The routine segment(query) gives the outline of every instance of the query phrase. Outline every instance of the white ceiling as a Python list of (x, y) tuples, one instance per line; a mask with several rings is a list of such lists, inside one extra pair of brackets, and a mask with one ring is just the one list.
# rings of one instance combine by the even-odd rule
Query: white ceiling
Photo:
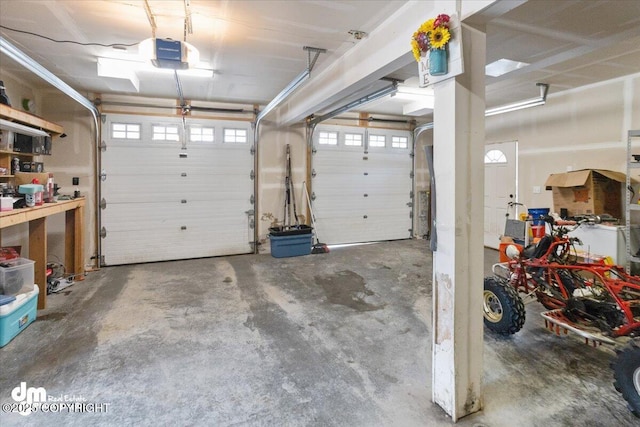
[[(308, 55), (303, 45), (327, 49), (318, 59), (314, 72), (319, 72), (359, 42), (348, 31), (357, 30), (369, 33), (406, 1), (354, 0), (350, 1), (308, 0), (289, 1), (189, 0), (193, 33), (186, 36), (187, 41), (198, 48), (202, 60), (216, 70), (213, 78), (180, 77), (184, 98), (200, 101), (265, 105), (307, 67)], [(469, 20), (472, 25), (487, 28), (487, 63), (504, 58), (532, 64), (500, 77), (486, 77), (487, 108), (540, 95), (535, 82), (549, 83), (552, 93), (640, 72), (640, 0), (508, 0), (497, 2), (483, 13)], [(0, 34), (57, 76), (80, 92), (125, 93), (149, 97), (177, 98), (174, 75), (139, 72), (139, 92), (127, 80), (97, 77), (97, 58), (132, 56), (137, 53), (136, 43), (153, 35), (142, 0), (0, 0)], [(147, 0), (158, 27), (156, 37), (184, 40), (185, 0)], [(401, 115), (403, 105), (412, 101), (398, 97), (386, 98), (361, 108), (372, 113)], [(20, 78), (35, 86), (48, 86), (5, 56), (0, 54), (0, 79), (4, 73)], [(133, 44), (125, 51), (108, 47), (53, 42), (33, 35), (12, 31), (8, 27), (60, 40), (68, 40), (82, 43)], [(389, 76), (414, 84), (417, 80), (417, 65), (410, 62)]]

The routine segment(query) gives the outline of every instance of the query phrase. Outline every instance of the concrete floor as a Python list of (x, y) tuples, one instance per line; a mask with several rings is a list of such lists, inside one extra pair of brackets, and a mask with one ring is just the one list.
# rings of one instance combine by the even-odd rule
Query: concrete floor
[[(250, 255), (104, 268), (61, 293), (49, 296), (49, 309), (38, 312), (38, 320), (0, 351), (0, 403), (12, 402), (10, 391), (24, 380), (28, 387), (44, 387), (50, 397), (84, 399), (86, 403), (107, 404), (107, 413), (68, 413), (0, 414), (2, 427), (17, 425), (86, 425), (331, 426), (445, 426), (454, 425), (441, 409), (431, 402), (431, 255), (422, 239), (335, 249), (329, 254), (279, 259), (266, 255)], [(523, 331), (510, 339), (499, 338), (485, 331), (484, 411), (459, 420), (459, 426), (623, 426), (640, 425), (613, 387), (608, 350), (586, 347), (577, 337), (557, 337), (546, 331), (536, 303), (527, 307), (528, 319)], [(485, 250), (487, 269), (497, 258), (497, 251)]]

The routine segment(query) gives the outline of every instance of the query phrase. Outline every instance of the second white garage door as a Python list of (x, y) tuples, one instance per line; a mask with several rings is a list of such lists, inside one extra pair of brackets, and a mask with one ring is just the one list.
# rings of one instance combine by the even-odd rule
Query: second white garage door
[(101, 212), (103, 265), (112, 265), (247, 253), (252, 252), (253, 228), (253, 176), (252, 134), (249, 122), (228, 122), (187, 119), (186, 133), (180, 118), (119, 115), (106, 115), (102, 133), (106, 148), (102, 153), (101, 166), (104, 178), (101, 183), (101, 195), (104, 202)]
[(374, 129), (325, 125), (316, 127), (313, 140), (314, 152), (312, 159), (312, 187), (315, 198), (314, 205), (318, 233), (321, 241), (328, 244), (340, 244), (403, 239), (410, 238), (412, 233), (411, 202), (412, 178), (411, 137), (408, 131)]

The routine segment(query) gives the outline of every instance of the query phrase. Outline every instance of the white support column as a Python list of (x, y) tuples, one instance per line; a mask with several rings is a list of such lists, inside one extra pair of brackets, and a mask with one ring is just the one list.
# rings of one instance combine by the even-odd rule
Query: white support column
[(462, 33), (465, 73), (435, 85), (434, 130), (434, 172), (436, 183), (436, 210), (437, 251), (433, 255), (433, 378), (432, 382), (433, 400), (455, 420), (482, 409), (483, 333), (482, 301), (483, 295), (483, 200), (484, 196), (485, 90), (484, 72), (486, 43), (484, 34), (463, 24)]

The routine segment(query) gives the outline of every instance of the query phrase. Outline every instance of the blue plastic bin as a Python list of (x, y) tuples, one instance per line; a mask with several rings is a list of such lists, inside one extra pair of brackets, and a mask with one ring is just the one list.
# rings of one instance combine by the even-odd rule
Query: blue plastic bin
[(541, 226), (545, 225), (544, 219), (540, 219), (549, 214), (550, 210), (549, 208), (530, 208), (529, 210), (528, 208), (528, 213), (531, 217), (533, 219), (532, 224), (532, 226)]
[(312, 241), (312, 236), (311, 232), (306, 234), (299, 234), (280, 236), (269, 235), (271, 246), (271, 255), (276, 258), (289, 257), (308, 255), (311, 253)]

